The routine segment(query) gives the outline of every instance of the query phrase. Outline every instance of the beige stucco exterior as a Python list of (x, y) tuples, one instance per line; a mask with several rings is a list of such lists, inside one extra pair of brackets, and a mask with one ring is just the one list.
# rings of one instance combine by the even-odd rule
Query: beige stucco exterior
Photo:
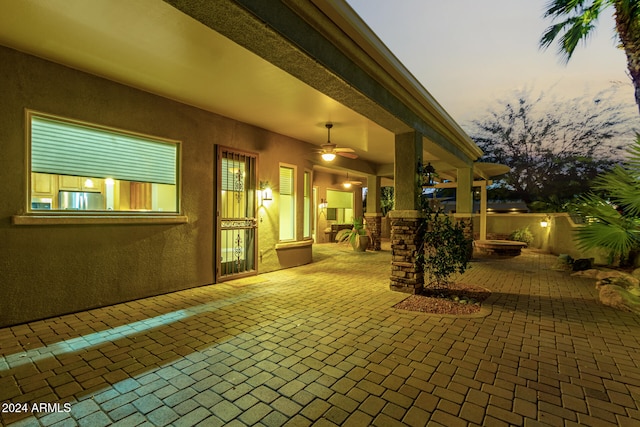
[[(403, 194), (416, 190), (416, 162), (431, 160), (446, 177), (456, 180), (456, 170), (471, 168), (481, 152), (455, 122), (343, 1), (274, 2), (268, 7), (244, 0), (132, 2), (125, 9), (107, 0), (96, 0), (90, 7), (78, 0), (31, 0), (0, 5), (0, 125), (2, 202), (0, 213), (0, 327), (216, 282), (217, 214), (216, 147), (223, 146), (258, 155), (258, 180), (273, 185), (273, 201), (256, 208), (257, 241), (255, 273), (266, 272), (311, 262), (313, 240), (304, 232), (303, 175), (311, 172), (314, 195), (310, 212), (316, 242), (326, 241), (325, 229), (332, 223), (317, 208), (329, 189), (341, 189), (346, 175), (363, 183), (352, 187), (354, 216), (362, 217), (362, 186), (372, 186), (370, 194), (378, 194), (382, 179), (394, 181)], [(100, 213), (93, 214), (29, 211), (30, 173), (27, 110), (180, 142), (179, 212), (153, 215)], [(295, 238), (279, 241), (279, 166), (285, 164), (295, 167)], [(327, 141), (325, 123), (336, 123), (334, 137), (340, 145), (353, 149), (360, 157), (323, 164), (316, 151)], [(370, 203), (366, 214), (378, 219), (377, 203)], [(397, 154), (411, 152), (411, 159)]]
[[(299, 174), (313, 166), (306, 160), (310, 145), (278, 134), (128, 87), (0, 46), (3, 77), (0, 83), (0, 92), (6, 95), (0, 107), (0, 138), (2, 142), (4, 166), (0, 172), (3, 190), (0, 259), (3, 285), (0, 289), (0, 324), (9, 324), (118, 302), (214, 282), (214, 243), (215, 145), (220, 144), (260, 153), (260, 180), (278, 182), (278, 162), (295, 164)], [(182, 210), (187, 222), (174, 224), (16, 225), (12, 225), (11, 218), (26, 212), (25, 190), (28, 177), (25, 134), (25, 107), (66, 117), (181, 141), (182, 151)], [(281, 267), (275, 253), (278, 232), (277, 211), (261, 208), (258, 228), (259, 246), (263, 254), (258, 266), (259, 271), (270, 271)], [(299, 236), (303, 233), (301, 221), (296, 229)]]
[[(81, 72), (0, 46), (3, 77), (0, 83), (0, 92), (8, 95), (0, 106), (0, 129), (5, 167), (0, 172), (4, 197), (1, 215), (5, 219), (0, 227), (0, 254), (3, 285), (0, 289), (0, 324), (12, 324), (207, 284), (215, 283), (214, 260), (215, 146), (219, 144), (259, 153), (259, 179), (278, 183), (278, 167), (281, 162), (295, 165), (299, 183), (305, 170), (313, 169), (307, 155), (313, 146), (300, 141)], [(128, 223), (79, 225), (73, 221), (68, 225), (13, 225), (11, 219), (26, 212), (27, 167), (25, 131), (25, 112), (27, 108), (93, 123), (181, 141), (181, 160), (182, 212), (186, 219), (184, 223), (168, 224)], [(259, 273), (309, 262), (310, 246), (299, 252), (295, 247), (279, 258), (277, 191), (273, 204), (258, 209)], [(326, 188), (340, 188), (340, 177), (319, 171), (314, 185), (319, 188), (319, 197), (326, 198)], [(362, 204), (361, 187), (353, 187), (357, 206)], [(302, 221), (297, 221), (296, 234), (303, 241)], [(302, 217), (302, 203), (297, 205), (298, 217)]]

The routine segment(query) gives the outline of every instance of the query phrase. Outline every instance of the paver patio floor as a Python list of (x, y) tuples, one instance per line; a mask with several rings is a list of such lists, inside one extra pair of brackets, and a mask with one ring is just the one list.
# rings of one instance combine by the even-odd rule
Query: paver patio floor
[(390, 253), (386, 251), (359, 254), (339, 245), (315, 245), (314, 263), (306, 266), (39, 321), (0, 330), (0, 395), (2, 423), (29, 426), (175, 425), (354, 426), (435, 426), (640, 425), (640, 322), (637, 317), (598, 304), (593, 281), (551, 269), (557, 257), (528, 251), (513, 259), (478, 259), (460, 280), (492, 289), (485, 316), (452, 318), (394, 309), (393, 305), (408, 296), (389, 290)]

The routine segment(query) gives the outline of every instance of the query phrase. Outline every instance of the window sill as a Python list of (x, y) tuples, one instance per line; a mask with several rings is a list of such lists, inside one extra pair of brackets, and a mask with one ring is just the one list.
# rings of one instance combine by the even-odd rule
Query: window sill
[(188, 222), (188, 217), (183, 215), (106, 215), (102, 214), (62, 215), (49, 214), (45, 215), (41, 214), (29, 214), (25, 215), (14, 215), (12, 218), (12, 225), (114, 225), (154, 224), (183, 224)]
[(298, 241), (293, 241), (277, 243), (275, 246), (275, 249), (278, 250), (298, 248), (310, 246), (314, 243), (313, 239), (309, 238), (305, 238), (304, 240)]

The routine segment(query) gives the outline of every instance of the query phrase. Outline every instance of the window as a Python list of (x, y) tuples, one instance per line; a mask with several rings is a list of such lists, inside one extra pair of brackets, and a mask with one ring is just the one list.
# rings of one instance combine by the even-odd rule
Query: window
[(303, 238), (311, 238), (311, 173), (308, 171), (304, 171), (304, 196), (303, 200), (304, 204), (304, 215)]
[(335, 220), (338, 223), (350, 223), (353, 219), (353, 193), (349, 192), (327, 189), (327, 219)]
[(280, 241), (286, 241), (295, 240), (295, 188), (294, 183), (295, 171), (294, 167), (280, 166), (280, 181), (279, 185), (280, 191), (280, 208), (279, 231), (279, 237)]
[(178, 173), (180, 143), (99, 126), (28, 111), (31, 174), (30, 178), (29, 211), (41, 212), (45, 210), (62, 211), (91, 211), (160, 212), (177, 213), (179, 209)]

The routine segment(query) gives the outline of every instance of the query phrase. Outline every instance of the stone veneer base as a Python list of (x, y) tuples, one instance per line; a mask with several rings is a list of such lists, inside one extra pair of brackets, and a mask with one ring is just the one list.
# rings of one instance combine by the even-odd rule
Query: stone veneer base
[(419, 227), (420, 223), (424, 217), (420, 211), (393, 211), (389, 213), (391, 229), (392, 270), (390, 280), (390, 290), (413, 294), (417, 294), (421, 292), (424, 286), (424, 275), (422, 270), (417, 268), (416, 263), (417, 258), (420, 253), (422, 239), (420, 235)]

